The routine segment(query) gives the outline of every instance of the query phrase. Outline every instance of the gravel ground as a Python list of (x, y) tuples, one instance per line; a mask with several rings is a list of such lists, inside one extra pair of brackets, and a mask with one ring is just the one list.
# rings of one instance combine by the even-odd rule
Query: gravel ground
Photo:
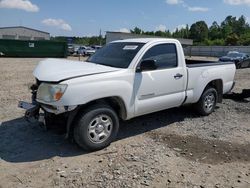
[(243, 89), (250, 89), (250, 69), (238, 70), (236, 76), (236, 86), (232, 95), (225, 96), (223, 103), (218, 105), (214, 113), (207, 117), (199, 117), (192, 111), (192, 107), (181, 107), (148, 115), (125, 122), (121, 122), (121, 127), (118, 139), (107, 148), (98, 152), (88, 153), (83, 151), (74, 144), (65, 140), (63, 135), (59, 135), (52, 131), (47, 132), (33, 122), (29, 123), (22, 118), (24, 111), (17, 108), (17, 100), (29, 100), (30, 96), (28, 86), (35, 81), (31, 72), (41, 59), (25, 58), (0, 58), (0, 162), (0, 188), (19, 187), (136, 187), (240, 187), (250, 188), (250, 102), (249, 95), (244, 98), (240, 94)]

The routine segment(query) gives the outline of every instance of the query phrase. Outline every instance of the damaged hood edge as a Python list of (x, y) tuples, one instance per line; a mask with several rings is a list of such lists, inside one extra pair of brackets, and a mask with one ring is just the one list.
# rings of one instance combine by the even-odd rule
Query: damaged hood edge
[(95, 64), (93, 63), (76, 61), (60, 59), (47, 59), (42, 61), (37, 65), (37, 66), (33, 72), (33, 74), (38, 80), (42, 81), (53, 82), (57, 82), (74, 78), (85, 76), (89, 76), (91, 75), (104, 73), (117, 71), (122, 69), (101, 65)]

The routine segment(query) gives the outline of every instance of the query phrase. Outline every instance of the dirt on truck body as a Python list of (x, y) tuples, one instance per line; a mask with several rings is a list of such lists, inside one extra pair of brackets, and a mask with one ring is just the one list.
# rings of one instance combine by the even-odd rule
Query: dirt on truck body
[(232, 94), (224, 96), (223, 103), (218, 105), (214, 113), (206, 117), (200, 117), (193, 112), (192, 107), (187, 106), (159, 112), (133, 119), (126, 122), (121, 122), (121, 128), (117, 140), (106, 149), (96, 152), (89, 153), (82, 151), (76, 144), (71, 143), (55, 130), (46, 131), (42, 128), (38, 128), (37, 123), (27, 122), (23, 117), (23, 111), (17, 108), (17, 102), (21, 99), (30, 100), (30, 92), (28, 88), (30, 83), (34, 83), (32, 72), (34, 68), (41, 59), (25, 58), (0, 58), (0, 106), (0, 187), (79, 187), (214, 187), (241, 187), (246, 188), (250, 187), (250, 99), (249, 95), (250, 83), (250, 69), (239, 69), (236, 73), (236, 84)]

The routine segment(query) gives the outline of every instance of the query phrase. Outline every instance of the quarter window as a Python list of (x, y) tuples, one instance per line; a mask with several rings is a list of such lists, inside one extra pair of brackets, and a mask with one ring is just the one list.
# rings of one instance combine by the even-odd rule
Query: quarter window
[(177, 58), (176, 45), (174, 44), (162, 44), (154, 46), (147, 51), (144, 55), (142, 59), (142, 61), (147, 60), (153, 60), (157, 63), (156, 64), (157, 69), (161, 69), (177, 67), (178, 63), (177, 62)]

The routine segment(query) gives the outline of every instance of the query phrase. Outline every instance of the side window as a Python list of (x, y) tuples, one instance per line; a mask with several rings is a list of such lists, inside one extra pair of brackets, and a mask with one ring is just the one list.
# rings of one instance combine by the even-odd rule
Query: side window
[(161, 69), (177, 67), (178, 65), (176, 46), (175, 44), (162, 44), (154, 46), (147, 51), (144, 55), (142, 59), (142, 61), (145, 60), (155, 60), (157, 69)]

